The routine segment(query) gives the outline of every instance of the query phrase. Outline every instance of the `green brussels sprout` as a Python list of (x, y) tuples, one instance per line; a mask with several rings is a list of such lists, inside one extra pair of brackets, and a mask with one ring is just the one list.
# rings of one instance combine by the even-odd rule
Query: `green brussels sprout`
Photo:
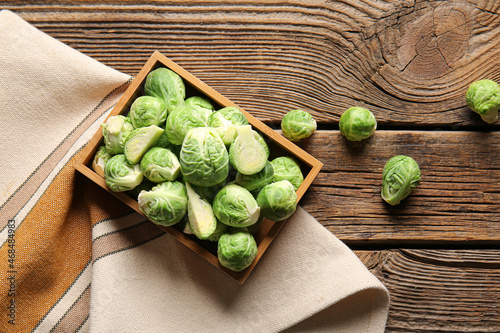
[(260, 209), (255, 199), (250, 192), (243, 187), (235, 184), (228, 184), (218, 192), (213, 201), (213, 211), (218, 220), (229, 226), (236, 227), (247, 227), (257, 222), (260, 214)]
[(200, 113), (195, 109), (188, 106), (184, 106), (176, 109), (170, 113), (167, 119), (165, 128), (168, 141), (175, 145), (181, 145), (185, 137), (189, 130), (198, 127), (206, 127), (207, 125)]
[(227, 178), (229, 170), (229, 159), (227, 149), (219, 136), (213, 128), (205, 127), (200, 127), (192, 129), (188, 132), (182, 145), (180, 156), (181, 171), (185, 179), (190, 183), (195, 185), (208, 187), (216, 185), (222, 182)]
[(110, 158), (106, 164), (104, 171), (106, 184), (113, 192), (123, 192), (131, 190), (140, 184), (143, 179), (143, 175), (138, 164), (133, 164), (129, 163), (124, 154), (117, 154)]
[(252, 193), (261, 189), (265, 186), (273, 182), (274, 170), (272, 165), (270, 161), (266, 161), (265, 166), (261, 171), (252, 175), (245, 175), (239, 172), (236, 175), (235, 179), (235, 183), (245, 188)]
[(230, 145), (237, 135), (236, 126), (249, 125), (249, 123), (245, 116), (240, 109), (234, 106), (228, 106), (212, 113), (209, 117), (208, 122), (208, 126), (216, 128), (219, 134), (226, 145)]
[(302, 172), (299, 165), (292, 157), (286, 156), (282, 156), (276, 158), (271, 161), (274, 171), (273, 181), (276, 182), (283, 180), (287, 180), (291, 182), (295, 190), (299, 188), (302, 183), (304, 179)]
[(198, 96), (194, 96), (187, 98), (185, 101), (185, 105), (193, 108), (197, 110), (200, 114), (205, 122), (208, 123), (208, 119), (210, 115), (214, 112), (214, 108), (211, 102), (207, 98)]
[(381, 197), (388, 203), (392, 205), (396, 205), (400, 203), (400, 201), (406, 198), (420, 182), (421, 178), (421, 173), (418, 165), (416, 161), (410, 157), (402, 155), (397, 155), (388, 160), (383, 170)]
[(232, 166), (239, 172), (246, 175), (251, 175), (259, 172), (264, 168), (268, 159), (270, 153), (267, 145), (262, 137), (258, 132), (254, 131), (250, 125), (245, 125), (236, 127), (237, 131), (237, 136), (230, 145), (229, 154), (229, 160)]
[(144, 86), (144, 91), (147, 96), (154, 96), (162, 99), (165, 101), (168, 113), (169, 114), (176, 108), (184, 105), (185, 93), (185, 86), (181, 77), (176, 73), (169, 69), (161, 67), (154, 70), (147, 75)]
[(485, 79), (474, 82), (470, 85), (466, 93), (466, 101), (468, 105), (472, 110), (480, 115), (483, 121), (491, 124), (498, 119), (498, 113), (500, 106), (500, 85), (492, 80)]
[(140, 211), (146, 215), (150, 220), (157, 224), (164, 226), (171, 226), (182, 220), (187, 211), (187, 201), (188, 203), (185, 187), (183, 183), (176, 181), (166, 181), (155, 186), (149, 191), (142, 191), (138, 197), (138, 204)]
[(153, 147), (145, 153), (140, 162), (140, 168), (146, 178), (156, 183), (160, 183), (166, 181), (173, 181), (180, 175), (180, 164), (176, 155), (168, 149), (159, 147)]
[(107, 162), (112, 156), (107, 150), (105, 146), (100, 146), (96, 152), (93, 159), (92, 164), (92, 169), (99, 175), (104, 178), (104, 169)]
[(223, 234), (227, 233), (229, 229), (229, 226), (219, 221), (218, 220), (215, 231), (206, 239), (212, 242), (217, 242)]
[(305, 111), (298, 109), (289, 111), (284, 117), (281, 122), (281, 127), (283, 135), (291, 141), (296, 142), (301, 140), (307, 138), (313, 134), (317, 127), (316, 121), (312, 118), (311, 114)]
[(206, 239), (216, 231), (217, 221), (212, 208), (210, 204), (197, 193), (191, 186), (187, 181), (185, 184), (187, 193), (188, 201), (188, 217), (191, 228), (196, 237), (203, 240)]
[(251, 265), (257, 254), (257, 245), (253, 236), (247, 232), (238, 232), (234, 233), (223, 234), (218, 240), (217, 253), (218, 260), (222, 266), (234, 271), (239, 272)]
[(273, 221), (280, 221), (285, 219), (292, 215), (295, 212), (297, 204), (297, 196), (293, 185), (287, 180), (280, 180), (282, 181), (275, 182), (268, 185), (264, 186), (257, 196), (257, 203), (261, 209), (261, 214), (265, 217)]
[(165, 121), (167, 116), (167, 112), (166, 105), (163, 99), (157, 97), (151, 96), (141, 96), (135, 99), (130, 108), (129, 115), (132, 123), (135, 128), (146, 127), (152, 125), (161, 126)]
[(351, 107), (342, 114), (340, 118), (339, 125), (340, 133), (344, 135), (347, 140), (354, 141), (360, 141), (369, 138), (375, 131), (377, 127), (377, 123), (375, 117), (368, 109), (360, 107)]
[(102, 125), (102, 132), (105, 145), (108, 152), (112, 155), (119, 154), (123, 154), (125, 142), (128, 136), (134, 129), (134, 127), (129, 118), (121, 115), (117, 115), (115, 116), (110, 116)]
[(130, 133), (125, 142), (124, 153), (128, 161), (132, 164), (139, 163), (144, 154), (152, 147), (154, 146), (164, 131), (163, 129), (155, 125), (149, 125), (151, 126), (137, 128)]

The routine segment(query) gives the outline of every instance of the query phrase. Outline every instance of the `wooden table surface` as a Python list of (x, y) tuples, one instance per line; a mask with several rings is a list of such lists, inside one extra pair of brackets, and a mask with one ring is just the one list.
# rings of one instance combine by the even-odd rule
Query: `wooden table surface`
[[(308, 110), (318, 122), (318, 132), (298, 145), (324, 163), (324, 167), (300, 204), (329, 230), (354, 250), (368, 267), (390, 289), (391, 303), (386, 332), (500, 332), (500, 120), (489, 126), (466, 106), (465, 92), (472, 81), (487, 78), (500, 82), (500, 2), (496, 0), (438, 1), (408, 0), (352, 0), (330, 1), (290, 0), (278, 1), (232, 1), (225, 3), (210, 1), (128, 1), (0, 1), (0, 8), (10, 9), (41, 30), (82, 52), (127, 74), (135, 75), (155, 49), (160, 51), (270, 126), (278, 129), (282, 115), (293, 108)], [(397, 154), (411, 155), (421, 166), (422, 182), (409, 198), (394, 208), (384, 203), (380, 197), (382, 170), (387, 159)], [(360, 142), (348, 142), (338, 132), (338, 120), (343, 111), (354, 105), (368, 107), (378, 119), (378, 129), (371, 139)]]

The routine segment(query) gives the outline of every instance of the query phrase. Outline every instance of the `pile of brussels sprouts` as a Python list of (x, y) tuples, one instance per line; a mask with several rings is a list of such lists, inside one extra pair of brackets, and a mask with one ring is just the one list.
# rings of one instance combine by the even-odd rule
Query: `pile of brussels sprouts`
[(286, 219), (296, 210), (297, 202), (296, 191), (304, 180), (299, 164), (292, 157), (282, 156), (271, 159), (269, 148), (264, 137), (251, 126), (243, 113), (237, 107), (229, 106), (216, 110), (209, 99), (199, 96), (186, 97), (185, 84), (180, 76), (167, 68), (161, 67), (149, 72), (144, 83), (144, 93), (133, 101), (127, 115), (110, 116), (102, 126), (104, 145), (100, 146), (93, 161), (93, 169), (104, 178), (108, 187), (114, 192), (124, 192), (137, 199), (139, 208), (151, 221), (163, 226), (175, 226), (192, 237), (209, 242), (216, 242), (217, 256), (222, 265), (234, 271), (241, 271), (251, 264), (257, 253), (257, 246), (254, 235), (264, 217), (277, 222)]

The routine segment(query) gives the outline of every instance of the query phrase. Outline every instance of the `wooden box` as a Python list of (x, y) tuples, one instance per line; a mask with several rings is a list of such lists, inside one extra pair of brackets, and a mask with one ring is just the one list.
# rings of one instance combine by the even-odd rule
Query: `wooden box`
[[(135, 99), (143, 94), (143, 84), (148, 73), (159, 67), (166, 67), (180, 75), (183, 79), (186, 87), (186, 98), (194, 95), (208, 97), (213, 103), (216, 110), (223, 107), (236, 105), (178, 65), (160, 53), (156, 51), (152, 55), (130, 85), (109, 115), (127, 114), (130, 106)], [(276, 222), (265, 219), (258, 233), (254, 235), (258, 246), (257, 256), (251, 265), (241, 272), (234, 272), (220, 265), (213, 248), (207, 248), (206, 244), (190, 237), (174, 227), (157, 226), (164, 230), (212, 264), (226, 273), (234, 279), (243, 284), (283, 225), (285, 221)], [(297, 191), (298, 201), (302, 197), (322, 167), (322, 163), (317, 160), (257, 119), (247, 112), (240, 108), (246, 116), (250, 124), (264, 136), (269, 145), (271, 152), (271, 157), (285, 155), (294, 157), (300, 163), (304, 176), (304, 181)], [(103, 144), (102, 130), (98, 130), (83, 151), (81, 159), (76, 163), (76, 169), (84, 175), (142, 215), (138, 207), (138, 202), (126, 194), (111, 191), (107, 186), (104, 179), (92, 170), (91, 166), (93, 158), (99, 146)]]

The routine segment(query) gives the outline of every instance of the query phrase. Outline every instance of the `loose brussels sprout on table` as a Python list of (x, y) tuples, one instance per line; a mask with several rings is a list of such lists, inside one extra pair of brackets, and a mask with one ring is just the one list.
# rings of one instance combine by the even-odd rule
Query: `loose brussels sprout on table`
[(149, 191), (141, 191), (138, 197), (138, 205), (140, 210), (152, 221), (163, 226), (171, 226), (181, 221), (187, 212), (188, 201), (185, 186), (184, 184), (178, 181), (166, 181), (155, 186)]
[(295, 212), (297, 204), (297, 196), (293, 185), (287, 180), (282, 180), (265, 186), (259, 193), (257, 197), (257, 203), (261, 210), (261, 214), (268, 219), (275, 221), (280, 221), (285, 219), (292, 215)]
[(110, 158), (106, 164), (104, 171), (106, 184), (113, 192), (123, 192), (131, 190), (140, 184), (143, 179), (143, 175), (138, 164), (131, 164), (122, 153)]
[(251, 175), (260, 172), (265, 166), (270, 153), (267, 145), (259, 133), (253, 130), (250, 125), (245, 125), (236, 127), (237, 131), (237, 136), (230, 145), (229, 154), (229, 160), (232, 166), (240, 173), (247, 175)]
[(146, 178), (156, 183), (160, 183), (166, 181), (174, 181), (180, 174), (180, 164), (176, 155), (168, 149), (159, 147), (153, 147), (146, 152), (140, 162), (140, 168)]
[(218, 243), (217, 256), (221, 265), (234, 271), (239, 272), (251, 265), (257, 254), (257, 245), (253, 236), (249, 233), (240, 231), (241, 232), (229, 233), (224, 234), (219, 238)]
[(105, 123), (101, 124), (104, 143), (108, 152), (113, 155), (120, 154), (124, 153), (124, 148), (125, 142), (128, 136), (134, 129), (134, 127), (129, 118), (121, 115), (114, 116), (110, 116)]
[(403, 155), (397, 155), (388, 160), (383, 170), (382, 181), (382, 186), (381, 197), (388, 203), (392, 205), (397, 205), (411, 193), (416, 186), (420, 183), (421, 177), (420, 169), (416, 161), (410, 157)]
[(377, 123), (375, 117), (368, 109), (360, 107), (351, 107), (344, 112), (340, 117), (339, 126), (340, 132), (345, 136), (347, 140), (352, 141), (360, 141), (369, 138), (375, 131), (377, 127)]
[(291, 182), (295, 190), (299, 188), (302, 183), (304, 179), (302, 172), (299, 165), (292, 157), (286, 156), (282, 156), (274, 159), (271, 162), (274, 172), (273, 181), (276, 182), (283, 180), (287, 180)]
[(500, 106), (500, 85), (492, 80), (485, 79), (474, 82), (470, 85), (466, 93), (466, 101), (468, 105), (472, 110), (480, 115), (483, 121), (492, 124), (498, 119), (498, 114)]
[(134, 127), (137, 128), (142, 127), (146, 127), (151, 125), (155, 125), (160, 126), (165, 122), (167, 115), (167, 111), (165, 102), (160, 98), (152, 96), (140, 96), (133, 102), (130, 108), (129, 116)]
[(240, 109), (234, 106), (228, 106), (214, 112), (210, 115), (208, 121), (207, 125), (216, 129), (221, 137), (224, 143), (229, 146), (236, 137), (237, 135), (236, 126), (249, 125), (249, 123), (245, 116)]
[(229, 226), (236, 227), (247, 227), (257, 222), (260, 214), (260, 208), (258, 205), (256, 200), (250, 192), (241, 186), (234, 184), (228, 184), (218, 192), (213, 202), (213, 211), (218, 220)]
[(161, 67), (154, 70), (148, 74), (145, 81), (144, 90), (145, 94), (149, 96), (154, 96), (163, 99), (166, 104), (167, 110), (169, 115), (175, 108), (185, 105), (184, 101), (185, 97), (185, 85), (182, 79), (178, 74), (171, 70), (163, 67)]
[(301, 140), (307, 138), (313, 134), (317, 127), (316, 121), (312, 118), (311, 114), (305, 111), (298, 109), (289, 111), (284, 117), (281, 122), (281, 127), (283, 135), (291, 141), (296, 142)]

